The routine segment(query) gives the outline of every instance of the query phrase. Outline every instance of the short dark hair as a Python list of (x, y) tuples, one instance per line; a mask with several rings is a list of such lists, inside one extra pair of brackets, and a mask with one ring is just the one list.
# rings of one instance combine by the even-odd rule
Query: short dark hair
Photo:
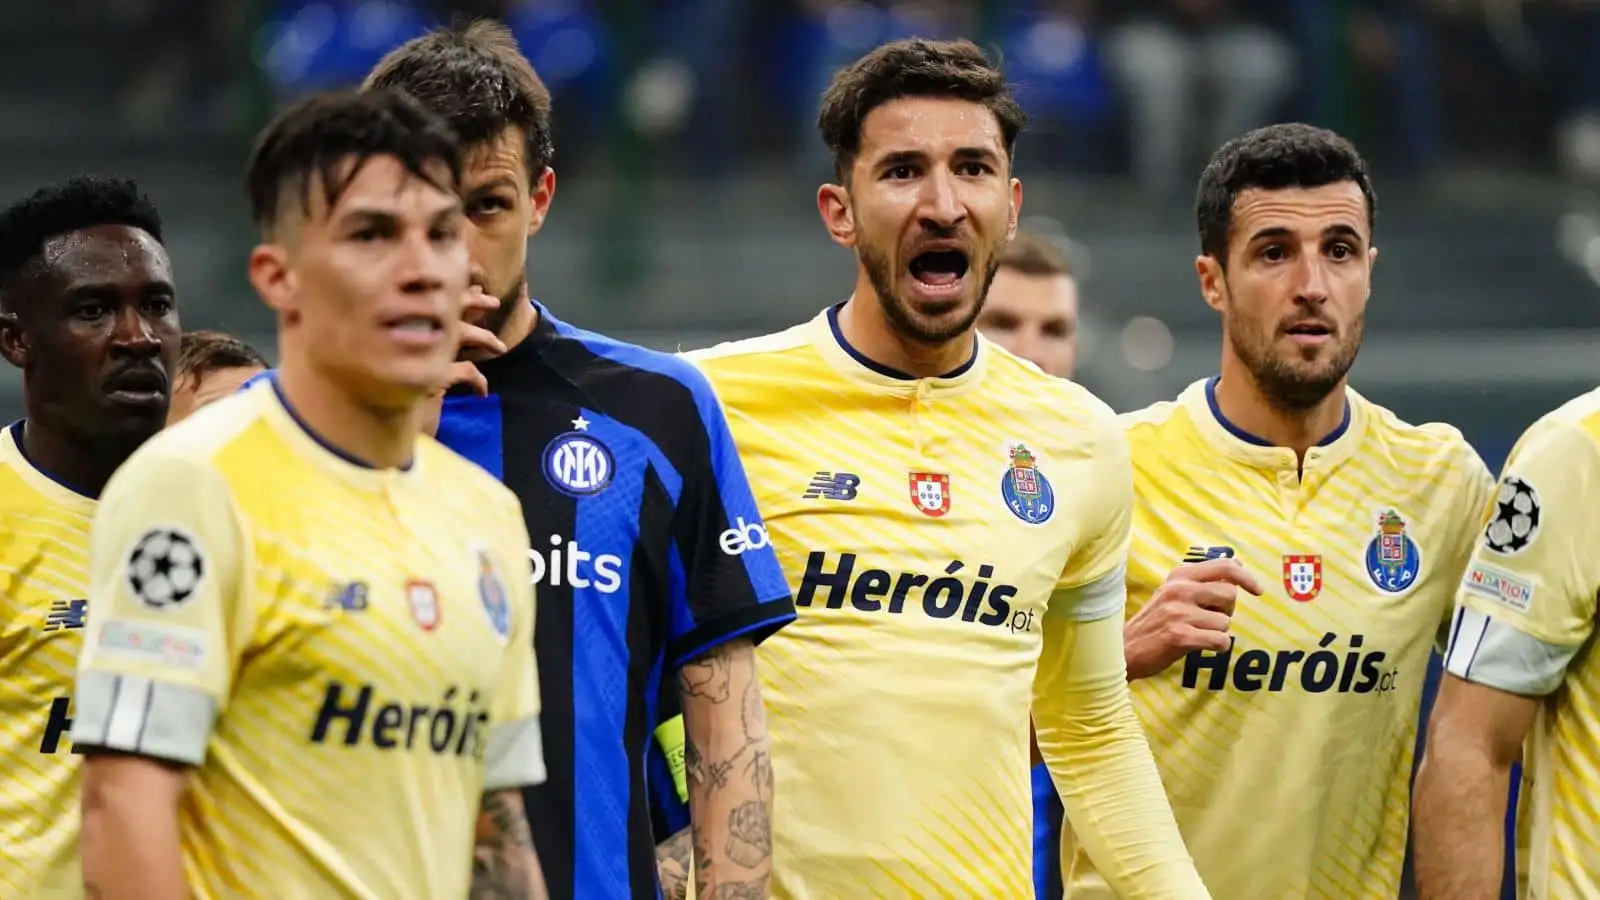
[(161, 218), (155, 205), (132, 180), (97, 176), (80, 176), (38, 189), (0, 211), (0, 302), (5, 298), (4, 288), (31, 263), (40, 258), (48, 240), (68, 233), (98, 226), (119, 225), (142, 229), (160, 243), (163, 239)]
[[(410, 174), (452, 194), (459, 190), (462, 162), (459, 142), (448, 125), (409, 96), (397, 91), (379, 90), (363, 92), (339, 92), (310, 97), (280, 112), (261, 133), (250, 158), (247, 177), (248, 192), (254, 219), (263, 232), (270, 234), (282, 212), (282, 204), (294, 192), (302, 211), (309, 214), (313, 179), (319, 183), (328, 207), (334, 206), (366, 161), (379, 156), (395, 156)], [(441, 163), (448, 169), (448, 183), (441, 183), (428, 166)]]
[(1229, 141), (1216, 151), (1201, 175), (1196, 198), (1196, 213), (1202, 252), (1226, 264), (1235, 203), (1239, 194), (1249, 189), (1276, 190), (1292, 188), (1314, 188), (1345, 182), (1355, 182), (1365, 198), (1370, 230), (1376, 227), (1376, 199), (1366, 163), (1352, 143), (1334, 132), (1306, 124), (1294, 123), (1265, 126)]
[(363, 89), (392, 88), (410, 94), (450, 124), (466, 147), (473, 148), (498, 138), (508, 127), (517, 126), (525, 135), (525, 160), (530, 177), (541, 175), (552, 162), (551, 95), (505, 25), (491, 20), (477, 20), (470, 23), (439, 28), (397, 47), (382, 58), (363, 83)]
[(198, 379), (215, 371), (233, 368), (270, 368), (270, 364), (263, 354), (245, 342), (224, 332), (213, 330), (199, 330), (184, 333), (181, 340), (175, 380)]
[(944, 97), (966, 100), (983, 105), (993, 113), (999, 123), (1006, 153), (1012, 157), (1017, 137), (1027, 127), (1028, 117), (1012, 95), (1001, 71), (991, 63), (980, 48), (968, 40), (937, 41), (917, 38), (886, 43), (836, 73), (822, 98), (817, 124), (823, 140), (832, 155), (836, 178), (843, 184), (860, 150), (863, 122), (875, 108), (902, 97)]
[(1012, 269), (1024, 275), (1047, 277), (1063, 276), (1075, 277), (1066, 255), (1041, 236), (1019, 228), (999, 259), (999, 267)]

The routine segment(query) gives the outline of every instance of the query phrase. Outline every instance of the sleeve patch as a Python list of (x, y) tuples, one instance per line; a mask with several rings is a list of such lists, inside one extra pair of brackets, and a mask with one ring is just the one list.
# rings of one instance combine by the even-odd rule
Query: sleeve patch
[(1520, 613), (1526, 613), (1530, 608), (1535, 589), (1532, 581), (1501, 568), (1481, 561), (1474, 561), (1468, 568), (1463, 578), (1462, 589), (1464, 593), (1491, 601)]
[(196, 539), (186, 531), (172, 526), (160, 526), (149, 530), (139, 537), (128, 554), (125, 566), (125, 579), (133, 597), (150, 609), (163, 610), (180, 607), (196, 595), (206, 575), (207, 564)]
[(1483, 535), (1484, 546), (1491, 551), (1508, 556), (1523, 552), (1533, 543), (1539, 531), (1542, 506), (1539, 494), (1532, 483), (1521, 477), (1508, 475), (1498, 485), (1491, 514)]
[(95, 646), (96, 654), (103, 658), (119, 658), (190, 670), (198, 670), (207, 652), (207, 640), (204, 632), (193, 628), (171, 625), (159, 625), (138, 621), (112, 619), (100, 627)]

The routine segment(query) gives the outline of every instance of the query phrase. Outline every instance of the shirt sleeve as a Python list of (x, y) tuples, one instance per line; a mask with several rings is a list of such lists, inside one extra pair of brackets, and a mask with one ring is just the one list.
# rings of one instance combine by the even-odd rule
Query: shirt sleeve
[(508, 573), (507, 593), (513, 619), (503, 671), (503, 680), (492, 707), (490, 730), (485, 757), (485, 792), (542, 784), (547, 779), (540, 722), (541, 700), (534, 646), (536, 600), (528, 551), (529, 541), (520, 507), (513, 502), (505, 530), (510, 538), (503, 544), (501, 564)]
[[(1466, 570), (1479, 537), (1486, 523), (1491, 501), (1497, 490), (1495, 478), (1477, 453), (1469, 447), (1464, 447), (1467, 484), (1461, 493), (1462, 499), (1454, 518), (1459, 524), (1453, 532), (1446, 561), (1451, 577)], [(1453, 604), (1445, 604), (1437, 645), (1439, 652), (1443, 653), (1447, 649), (1450, 626), (1454, 617)]]
[(673, 518), (674, 568), (670, 581), (669, 664), (673, 670), (730, 640), (742, 637), (758, 642), (793, 620), (795, 612), (789, 588), (750, 489), (739, 454), (722, 409), (703, 374), (691, 368), (689, 375), (697, 413), (682, 475), (682, 492)]
[(72, 740), (79, 748), (112, 750), (191, 765), (203, 763), (215, 720), (227, 707), (233, 671), (251, 628), (243, 573), (248, 571), (249, 547), (226, 480), (209, 465), (179, 457), (152, 453), (134, 456), (110, 481), (96, 512), (91, 535), (89, 617), (78, 670)]
[(1126, 562), (1130, 539), (1134, 497), (1133, 472), (1127, 440), (1118, 421), (1108, 413), (1100, 423), (1095, 451), (1096, 464), (1091, 478), (1087, 479), (1088, 497), (1081, 508), (1080, 539), (1060, 577), (1049, 603), (1049, 615), (1081, 621), (1089, 621), (1123, 613), (1126, 602)]
[(1119, 613), (1087, 621), (1047, 613), (1043, 627), (1043, 649), (1034, 687), (1033, 716), (1040, 750), (1062, 802), (1067, 824), (1116, 895), (1127, 900), (1198, 900), (1209, 897), (1178, 830), (1149, 746), (1133, 709), (1127, 685), (1122, 641), (1123, 619)]
[(1544, 421), (1535, 425), (1519, 442), (1502, 473), (1460, 587), (1445, 668), (1463, 679), (1524, 696), (1544, 696), (1559, 687), (1568, 665), (1593, 632), (1600, 577), (1600, 519), (1596, 515), (1600, 475), (1600, 450), (1584, 428), (1566, 421)]

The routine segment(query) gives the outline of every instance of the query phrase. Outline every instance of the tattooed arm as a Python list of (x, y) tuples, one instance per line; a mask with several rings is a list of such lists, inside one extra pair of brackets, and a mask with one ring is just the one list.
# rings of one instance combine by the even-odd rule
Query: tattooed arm
[(469, 900), (547, 900), (548, 893), (527, 822), (520, 792), (513, 789), (493, 791), (484, 795), (477, 828), (471, 892)]
[(697, 900), (764, 900), (768, 897), (772, 850), (771, 811), (774, 787), (769, 747), (753, 644), (748, 640), (734, 640), (685, 665), (679, 673), (685, 724), (685, 755)]
[(685, 828), (657, 846), (656, 851), (658, 874), (665, 900), (687, 900), (689, 883), (694, 865), (692, 850), (692, 828)]

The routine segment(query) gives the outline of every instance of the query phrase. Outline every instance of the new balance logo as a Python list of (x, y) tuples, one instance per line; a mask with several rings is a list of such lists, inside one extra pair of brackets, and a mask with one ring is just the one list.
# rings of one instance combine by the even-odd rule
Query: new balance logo
[(1236, 555), (1233, 547), (1227, 546), (1190, 546), (1182, 561), (1184, 563), (1200, 563), (1211, 559), (1232, 558)]
[(822, 471), (817, 472), (803, 495), (803, 499), (823, 499), (841, 501), (847, 501), (855, 499), (857, 495), (857, 488), (860, 482), (859, 476), (849, 473), (833, 473)]

